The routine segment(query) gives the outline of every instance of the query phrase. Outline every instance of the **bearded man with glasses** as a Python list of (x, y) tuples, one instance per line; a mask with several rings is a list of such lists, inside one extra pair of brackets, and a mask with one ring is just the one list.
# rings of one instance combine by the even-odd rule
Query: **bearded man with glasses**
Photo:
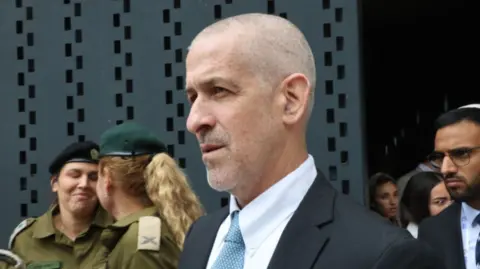
[(440, 172), (444, 179), (447, 188), (455, 202), (448, 208), (438, 215), (425, 220), (420, 224), (418, 238), (427, 242), (443, 257), (447, 269), (473, 269), (480, 268), (480, 105), (468, 105), (445, 113), (436, 120), (436, 132), (434, 145), (435, 149), (428, 157), (432, 165)]

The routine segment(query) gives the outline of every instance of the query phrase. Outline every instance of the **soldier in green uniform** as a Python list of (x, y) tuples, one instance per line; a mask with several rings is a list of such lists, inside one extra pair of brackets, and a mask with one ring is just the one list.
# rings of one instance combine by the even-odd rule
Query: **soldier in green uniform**
[(21, 258), (16, 255), (10, 251), (6, 250), (0, 249), (0, 269), (26, 269), (25, 265)]
[(117, 269), (138, 268), (172, 269), (176, 268), (186, 232), (191, 224), (204, 213), (197, 197), (191, 189), (185, 176), (174, 160), (166, 152), (166, 147), (153, 133), (144, 127), (132, 122), (128, 122), (111, 128), (102, 135), (100, 146), (99, 179), (97, 186), (97, 193), (101, 204), (112, 216), (117, 221), (102, 232), (102, 241), (105, 247), (96, 258), (92, 268), (113, 268)]
[(38, 218), (29, 218), (19, 224), (10, 238), (9, 249), (24, 260), (28, 269), (43, 268), (55, 269), (64, 268), (89, 268), (83, 265), (101, 248), (100, 237), (103, 228), (112, 223), (111, 218), (99, 204), (96, 192), (96, 187), (98, 176), (98, 145), (91, 141), (74, 143), (65, 148), (52, 162), (49, 168), (51, 176), (50, 184), (57, 197), (55, 201), (47, 212)]

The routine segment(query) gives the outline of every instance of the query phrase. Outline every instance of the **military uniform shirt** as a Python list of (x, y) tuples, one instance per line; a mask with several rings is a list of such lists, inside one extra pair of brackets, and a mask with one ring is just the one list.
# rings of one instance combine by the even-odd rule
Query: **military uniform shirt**
[[(149, 207), (128, 216), (118, 221), (103, 231), (101, 238), (104, 247), (103, 251), (99, 252), (92, 267), (94, 269), (134, 269), (138, 268), (145, 269), (176, 269), (180, 254), (180, 249), (176, 244), (170, 231), (165, 223), (161, 223), (161, 219), (158, 215), (155, 207)], [(146, 226), (142, 226), (142, 219), (154, 220), (154, 225)], [(149, 236), (148, 234), (153, 232), (154, 235)]]
[(42, 268), (57, 269), (64, 268), (71, 269), (92, 268), (85, 266), (86, 262), (94, 257), (102, 246), (100, 242), (100, 236), (103, 229), (111, 223), (111, 218), (100, 206), (91, 225), (73, 241), (55, 228), (53, 221), (53, 217), (58, 211), (58, 206), (55, 206), (43, 215), (35, 219), (28, 219), (21, 223), (14, 233), (11, 238), (11, 250), (21, 258), (28, 266), (28, 268)]

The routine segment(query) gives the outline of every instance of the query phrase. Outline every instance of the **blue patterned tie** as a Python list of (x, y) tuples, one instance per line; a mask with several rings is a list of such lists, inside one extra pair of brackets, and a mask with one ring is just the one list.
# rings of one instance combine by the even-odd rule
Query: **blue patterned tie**
[(231, 216), (231, 224), (228, 232), (225, 239), (223, 247), (219, 255), (216, 260), (211, 269), (243, 269), (244, 265), (245, 247), (244, 241), (241, 232), (239, 224), (239, 211), (234, 211)]

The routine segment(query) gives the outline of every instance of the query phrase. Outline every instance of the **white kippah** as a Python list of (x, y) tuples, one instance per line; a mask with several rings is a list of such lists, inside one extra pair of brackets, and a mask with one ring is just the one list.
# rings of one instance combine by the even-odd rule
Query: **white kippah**
[(462, 106), (457, 109), (470, 108), (475, 108), (480, 109), (480, 104), (471, 104), (463, 106)]

